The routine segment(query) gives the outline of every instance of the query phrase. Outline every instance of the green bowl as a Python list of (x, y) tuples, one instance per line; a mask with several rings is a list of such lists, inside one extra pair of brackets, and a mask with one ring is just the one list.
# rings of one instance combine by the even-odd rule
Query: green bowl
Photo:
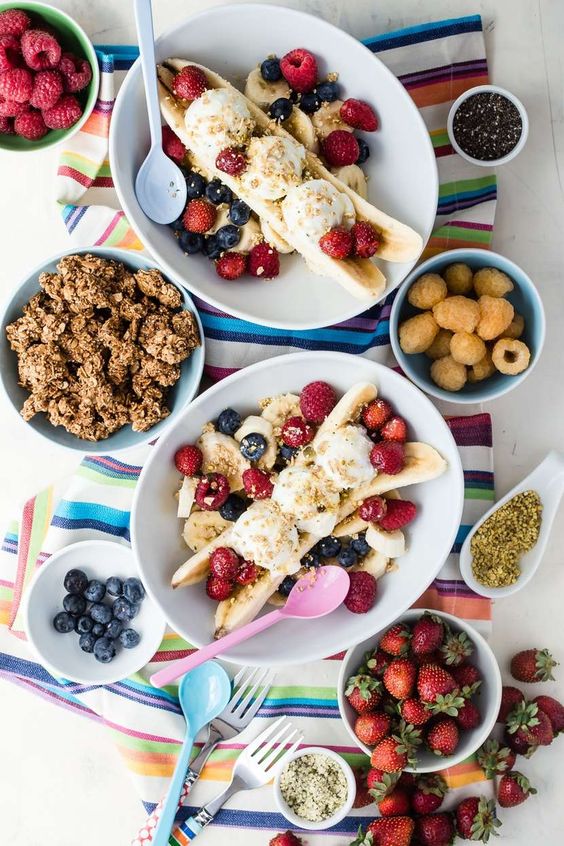
[(83, 114), (77, 123), (67, 129), (50, 131), (42, 138), (36, 141), (31, 141), (19, 136), (0, 134), (0, 150), (19, 152), (27, 152), (47, 149), (69, 139), (82, 127), (92, 112), (97, 98), (99, 86), (99, 68), (95, 50), (87, 35), (77, 22), (64, 12), (49, 5), (31, 0), (16, 0), (16, 2), (0, 3), (0, 12), (10, 9), (18, 9), (26, 11), (32, 19), (40, 19), (56, 31), (59, 40), (64, 51), (69, 51), (88, 60), (92, 69), (92, 79), (87, 88), (77, 94), (83, 108)]

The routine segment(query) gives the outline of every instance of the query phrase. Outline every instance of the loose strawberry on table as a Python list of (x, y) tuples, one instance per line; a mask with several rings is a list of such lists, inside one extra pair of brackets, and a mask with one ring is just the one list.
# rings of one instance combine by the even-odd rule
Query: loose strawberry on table
[(555, 736), (560, 733), (564, 732), (564, 706), (557, 700), (551, 696), (539, 695), (532, 700), (538, 707), (542, 711), (546, 714), (550, 721)]
[(488, 739), (476, 753), (478, 763), (483, 770), (485, 777), (489, 780), (510, 770), (514, 767), (516, 760), (516, 754), (506, 746), (502, 746), (496, 739)]
[(414, 833), (419, 846), (451, 846), (455, 835), (455, 828), (452, 814), (448, 813), (433, 813), (426, 814), (415, 819), (415, 826)]
[(415, 788), (411, 796), (411, 802), (413, 810), (418, 814), (434, 814), (441, 806), (444, 798), (448, 790), (447, 784), (442, 776), (437, 773), (416, 777)]
[(462, 838), (486, 843), (492, 834), (496, 835), (496, 830), (501, 824), (496, 815), (495, 802), (484, 797), (468, 797), (460, 802), (456, 809), (456, 826), (457, 834)]
[(378, 809), (382, 817), (393, 817), (408, 814), (411, 809), (410, 797), (408, 791), (399, 786), (394, 789), (378, 803)]
[(497, 797), (498, 802), (501, 807), (506, 808), (513, 807), (523, 803), (529, 796), (537, 793), (536, 789), (532, 787), (529, 781), (524, 775), (517, 771), (512, 771), (503, 774), (499, 782)]
[(518, 681), (530, 683), (535, 683), (541, 681), (555, 680), (552, 671), (558, 664), (547, 649), (530, 649), (519, 652), (511, 658), (511, 675)]
[(510, 712), (519, 704), (525, 701), (525, 697), (522, 691), (511, 685), (504, 685), (502, 688), (502, 694), (500, 708), (496, 722), (504, 724)]

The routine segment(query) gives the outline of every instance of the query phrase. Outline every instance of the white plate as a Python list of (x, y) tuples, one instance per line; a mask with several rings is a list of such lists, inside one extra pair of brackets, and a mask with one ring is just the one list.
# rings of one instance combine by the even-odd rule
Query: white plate
[(113, 683), (138, 671), (153, 657), (161, 643), (165, 628), (164, 618), (149, 596), (144, 599), (139, 613), (130, 624), (141, 636), (139, 646), (127, 650), (118, 644), (116, 656), (110, 664), (99, 663), (92, 654), (83, 653), (79, 645), (79, 637), (75, 632), (60, 634), (53, 627), (53, 617), (63, 609), (62, 602), (66, 593), (63, 583), (66, 573), (73, 568), (83, 569), (90, 579), (96, 578), (104, 583), (109, 576), (117, 576), (122, 579), (139, 575), (131, 549), (116, 542), (94, 540), (75, 543), (52, 555), (36, 573), (25, 595), (24, 615), (25, 627), (29, 642), (42, 664), (55, 676), (86, 684), (102, 685)]
[(132, 509), (132, 543), (144, 584), (173, 628), (195, 646), (202, 646), (213, 639), (215, 605), (206, 595), (204, 582), (172, 591), (170, 580), (175, 570), (190, 554), (180, 536), (184, 524), (176, 518), (176, 493), (179, 477), (173, 461), (175, 451), (183, 444), (195, 442), (204, 424), (215, 419), (224, 408), (231, 406), (242, 414), (257, 413), (258, 399), (284, 392), (299, 392), (306, 383), (319, 379), (330, 382), (340, 395), (358, 381), (373, 381), (378, 389), (409, 422), (410, 438), (429, 443), (437, 449), (449, 464), (446, 473), (433, 481), (404, 489), (406, 498), (412, 498), (419, 506), (419, 516), (407, 531), (409, 549), (399, 561), (399, 569), (379, 581), (379, 596), (374, 608), (366, 615), (354, 615), (342, 607), (328, 617), (313, 621), (286, 621), (223, 655), (226, 660), (253, 666), (295, 664), (322, 658), (342, 650), (386, 626), (418, 598), (434, 578), (450, 551), (459, 526), (463, 501), (463, 476), (457, 447), (443, 418), (422, 392), (392, 370), (363, 358), (340, 353), (316, 352), (287, 355), (253, 365), (227, 378), (200, 396), (177, 419), (165, 435), (160, 438), (141, 474)]
[[(305, 45), (319, 57), (321, 74), (337, 70), (346, 96), (369, 101), (378, 113), (382, 128), (365, 136), (372, 152), (363, 168), (369, 177), (369, 197), (384, 211), (416, 229), (426, 242), (435, 219), (438, 187), (436, 163), (429, 135), (418, 111), (406, 90), (380, 60), (357, 40), (319, 18), (284, 7), (238, 4), (227, 7), (215, 7), (180, 22), (156, 41), (157, 61), (172, 57), (185, 57), (206, 65), (242, 88), (248, 72), (272, 52), (280, 56), (293, 48)], [(140, 65), (136, 62), (121, 88), (113, 112), (110, 135), (110, 158), (115, 185), (123, 208), (140, 239), (169, 274), (207, 302), (238, 317), (263, 325), (291, 329), (305, 329), (330, 325), (352, 317), (376, 302), (358, 300), (342, 289), (337, 282), (310, 273), (299, 256), (282, 257), (282, 275), (266, 284), (249, 277), (227, 283), (216, 275), (214, 265), (202, 256), (185, 257), (168, 227), (152, 223), (141, 211), (134, 193), (135, 175), (150, 146)], [(416, 262), (403, 264), (381, 263), (388, 280), (386, 294), (398, 286)]]

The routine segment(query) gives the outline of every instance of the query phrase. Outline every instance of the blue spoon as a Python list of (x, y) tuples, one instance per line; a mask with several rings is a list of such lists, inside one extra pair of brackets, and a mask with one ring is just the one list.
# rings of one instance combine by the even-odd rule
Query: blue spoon
[(135, 184), (135, 191), (138, 202), (145, 214), (153, 221), (163, 224), (170, 223), (178, 218), (183, 211), (186, 201), (186, 182), (181, 170), (162, 150), (162, 132), (156, 72), (156, 61), (151, 6), (151, 0), (135, 0), (135, 13), (141, 63), (143, 74), (151, 140), (151, 147), (149, 153), (139, 169)]
[(180, 682), (178, 693), (181, 708), (186, 720), (187, 728), (185, 737), (153, 840), (153, 846), (167, 846), (177, 811), (180, 796), (189, 764), (193, 744), (198, 732), (218, 716), (228, 703), (231, 693), (231, 683), (226, 671), (218, 664), (213, 661), (209, 661), (185, 675)]

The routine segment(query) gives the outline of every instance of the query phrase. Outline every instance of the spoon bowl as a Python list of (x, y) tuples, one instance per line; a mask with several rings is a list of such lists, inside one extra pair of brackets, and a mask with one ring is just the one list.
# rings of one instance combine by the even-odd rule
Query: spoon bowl
[[(463, 543), (460, 554), (460, 568), (462, 576), (467, 585), (477, 594), (494, 599), (508, 596), (522, 589), (533, 578), (541, 562), (564, 489), (564, 454), (552, 450), (541, 463), (526, 477), (513, 488), (501, 499), (474, 525)], [(472, 570), (472, 556), (470, 546), (473, 537), (478, 528), (497, 510), (518, 494), (530, 490), (536, 491), (541, 500), (542, 508), (540, 531), (536, 544), (528, 551), (521, 556), (519, 563), (521, 573), (516, 582), (510, 585), (498, 587), (490, 587), (482, 584), (475, 577)]]
[(350, 578), (347, 572), (340, 567), (329, 565), (304, 575), (296, 582), (287, 599), (285, 606), (279, 610), (284, 618), (314, 619), (328, 614), (335, 610), (345, 599), (350, 585)]

